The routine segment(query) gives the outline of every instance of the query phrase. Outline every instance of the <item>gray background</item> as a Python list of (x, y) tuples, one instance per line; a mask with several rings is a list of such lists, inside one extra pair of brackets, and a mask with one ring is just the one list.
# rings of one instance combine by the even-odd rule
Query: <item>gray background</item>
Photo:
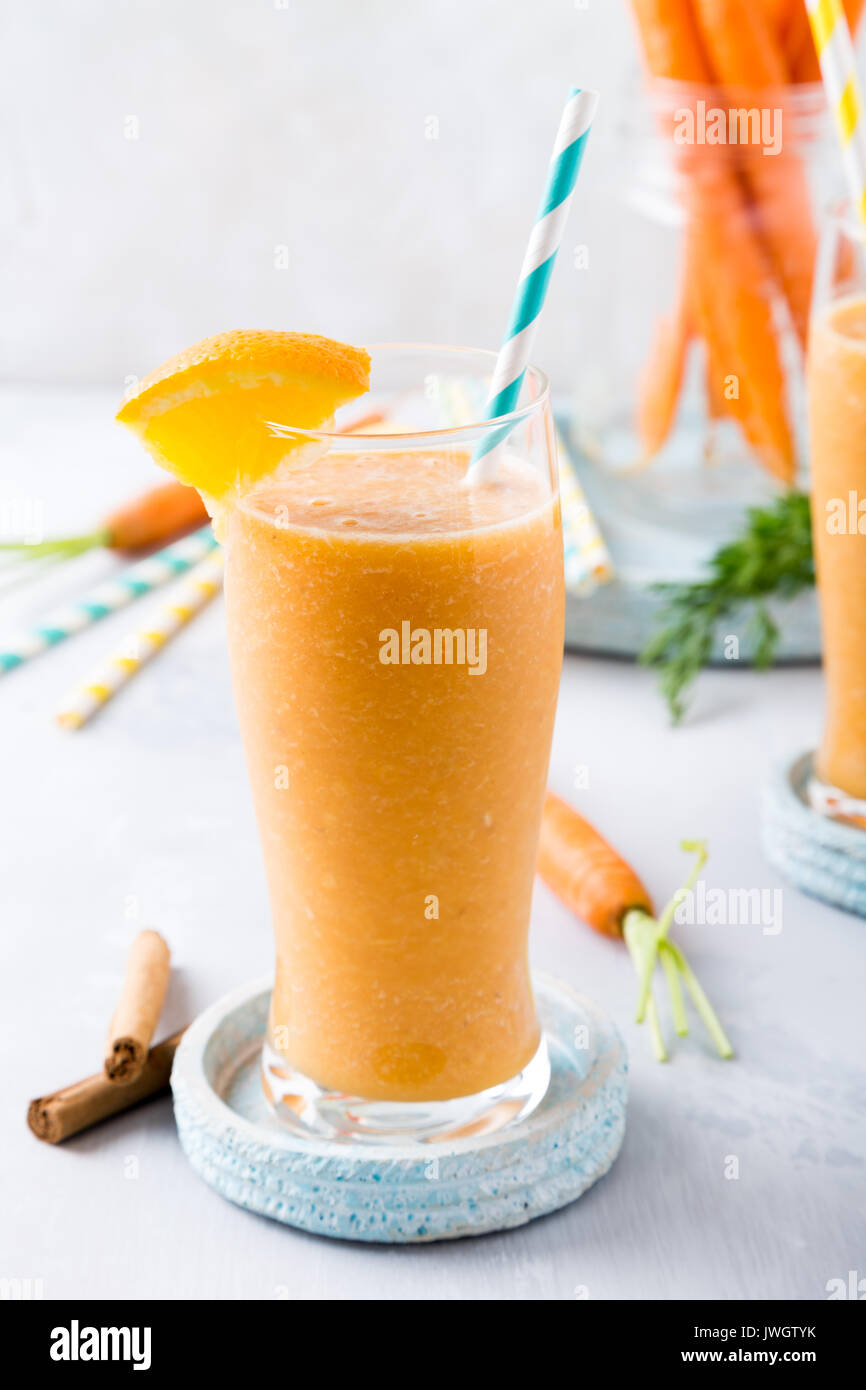
[[(631, 1023), (636, 981), (623, 949), (590, 933), (539, 888), (533, 927), (534, 959), (608, 1007), (624, 1032), (633, 1061), (627, 1144), (611, 1175), (572, 1208), (511, 1235), (415, 1250), (363, 1249), (298, 1235), (226, 1205), (193, 1176), (180, 1153), (165, 1100), (54, 1150), (36, 1142), (23, 1124), (28, 1098), (97, 1070), (130, 939), (147, 922), (169, 938), (176, 967), (163, 1029), (169, 1032), (237, 983), (268, 971), (271, 951), (262, 873), (227, 678), (220, 604), (214, 605), (85, 732), (68, 735), (51, 723), (58, 699), (129, 626), (121, 617), (0, 682), (0, 913), (0, 1277), (41, 1279), (46, 1297), (571, 1299), (584, 1286), (591, 1297), (823, 1298), (828, 1280), (866, 1271), (862, 1039), (863, 923), (784, 889), (782, 933), (765, 937), (759, 927), (683, 928), (679, 935), (729, 1028), (739, 1058), (723, 1065), (696, 1032), (663, 1068), (649, 1058), (646, 1035)], [(621, 269), (613, 250), (618, 172), (609, 157), (636, 55), (622, 0), (473, 1), (326, 0), (280, 7), (265, 0), (50, 4), (4, 6), (0, 95), (0, 302), (0, 530), (30, 515), (48, 534), (92, 523), (108, 503), (155, 477), (142, 452), (111, 423), (124, 381), (201, 335), (234, 325), (287, 326), (367, 341), (403, 337), (497, 345), (566, 86), (580, 80), (605, 92), (536, 353), (565, 394), (591, 367)], [(661, 900), (683, 879), (682, 836), (709, 836), (711, 887), (779, 887), (758, 848), (758, 789), (773, 762), (814, 744), (822, 715), (818, 672), (707, 674), (689, 724), (672, 733), (647, 673), (619, 664), (567, 657), (550, 781), (568, 795), (579, 764), (590, 773), (579, 803), (633, 860)], [(3, 632), (108, 566), (100, 558), (1, 602)], [(571, 249), (589, 244), (591, 273), (575, 272)], [(438, 140), (425, 139), (428, 116), (439, 118)], [(739, 1159), (739, 1179), (723, 1176), (730, 1157)]]
[[(609, 145), (622, 114), (623, 89), (636, 63), (636, 46), (625, 0), (410, 0), (180, 0), (75, 0), (63, 5), (30, 0), (2, 7), (0, 46), (5, 56), (0, 94), (0, 224), (2, 228), (0, 376), (10, 379), (122, 383), (204, 335), (236, 326), (293, 328), (363, 342), (412, 340), (497, 347), (566, 92), (573, 82), (604, 89), (604, 99), (581, 177), (580, 212), (570, 224), (536, 352), (565, 390), (604, 323), (619, 265), (611, 252)], [(574, 246), (590, 246), (590, 270), (574, 269)], [(430, 117), (438, 119), (438, 139), (428, 139)]]

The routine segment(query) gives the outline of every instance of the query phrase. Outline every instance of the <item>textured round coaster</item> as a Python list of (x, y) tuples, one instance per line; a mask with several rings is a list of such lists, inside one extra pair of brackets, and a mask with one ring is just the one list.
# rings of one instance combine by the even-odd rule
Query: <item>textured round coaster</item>
[(853, 913), (866, 917), (866, 831), (820, 814), (809, 805), (808, 786), (812, 771), (812, 753), (807, 753), (776, 770), (764, 789), (762, 824), (764, 851), (772, 865), (805, 892)]
[(268, 1110), (260, 1087), (259, 1058), (270, 994), (270, 981), (247, 984), (208, 1009), (190, 1026), (177, 1052), (172, 1075), (175, 1115), (182, 1147), (195, 1171), (222, 1196), (255, 1212), (306, 1231), (338, 1238), (395, 1243), (421, 1242), (472, 1235), (518, 1226), (572, 1202), (609, 1169), (620, 1149), (625, 1129), (626, 1061), (624, 1045), (612, 1022), (590, 1002), (549, 976), (534, 975), (536, 1001), (551, 1053), (552, 1079), (545, 1101), (524, 1122), (484, 1136), (373, 1151), (370, 1146), (299, 1138), (286, 1131)]

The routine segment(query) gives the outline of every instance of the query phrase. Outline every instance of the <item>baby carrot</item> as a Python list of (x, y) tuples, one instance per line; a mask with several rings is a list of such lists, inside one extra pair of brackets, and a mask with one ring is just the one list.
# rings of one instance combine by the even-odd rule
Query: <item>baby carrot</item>
[(170, 482), (151, 489), (119, 507), (106, 518), (103, 525), (108, 538), (105, 543), (109, 548), (126, 551), (140, 550), (185, 534), (204, 525), (209, 517), (197, 489), (178, 482)]
[(701, 42), (714, 76), (725, 85), (753, 89), (764, 86), (782, 87), (788, 77), (783, 51), (764, 15), (752, 0), (693, 0), (695, 18)]
[(652, 459), (665, 443), (673, 424), (680, 394), (691, 330), (687, 301), (687, 286), (682, 282), (671, 316), (662, 316), (656, 325), (650, 350), (638, 383), (637, 429), (641, 441), (644, 461)]
[[(792, 320), (803, 347), (806, 343), (817, 240), (811, 210), (811, 196), (802, 163), (796, 151), (786, 145), (768, 159), (762, 146), (739, 147), (739, 169), (759, 214), (761, 234), (789, 305)], [(779, 106), (788, 75), (784, 54), (779, 40), (754, 0), (694, 0), (696, 21), (715, 77), (726, 89), (730, 106), (752, 105), (756, 90), (774, 88), (773, 107)]]
[(760, 7), (773, 32), (781, 39), (789, 22), (790, 14), (793, 4), (802, 4), (802, 0), (761, 0)]
[[(685, 299), (687, 280), (685, 273), (681, 280), (679, 299), (670, 318), (662, 318), (657, 325), (645, 366), (638, 384), (637, 428), (644, 462), (650, 460), (664, 444), (672, 427), (684, 376), (690, 332)], [(632, 6), (639, 28), (647, 67), (652, 77), (705, 84), (709, 78), (708, 67), (691, 10), (690, 0), (632, 0)]]
[(34, 544), (15, 542), (0, 546), (0, 550), (14, 552), (22, 559), (64, 560), (98, 547), (135, 553), (179, 538), (208, 523), (208, 513), (196, 489), (173, 481), (153, 488), (115, 509), (92, 532), (48, 540)]
[[(540, 877), (570, 910), (601, 934), (625, 940), (636, 970), (641, 978), (652, 973), (652, 937), (639, 929), (647, 922), (654, 928), (652, 903), (642, 882), (626, 862), (600, 834), (569, 804), (548, 791), (545, 799), (537, 867)], [(655, 1000), (648, 986), (644, 1006), (656, 1059), (666, 1061), (667, 1057)]]
[[(794, 443), (786, 407), (786, 383), (776, 340), (772, 306), (766, 291), (768, 268), (763, 251), (752, 235), (745, 208), (740, 208), (728, 219), (720, 219), (710, 210), (700, 205), (692, 211), (690, 233), (697, 238), (694, 300), (706, 340), (711, 344), (711, 359), (723, 367), (725, 378), (732, 379), (732, 393), (724, 399), (762, 463), (775, 476), (790, 485), (795, 472)], [(724, 273), (729, 267), (736, 284), (727, 283)]]
[(624, 918), (631, 908), (641, 908), (651, 915), (654, 909), (646, 889), (636, 874), (603, 837), (571, 805), (549, 791), (545, 800), (538, 861), (538, 873), (551, 889), (575, 914), (601, 934), (622, 937)]
[(713, 342), (705, 340), (704, 383), (708, 413), (711, 421), (722, 421), (729, 414), (728, 404), (725, 395), (725, 373), (715, 354), (717, 350)]
[[(692, 325), (706, 337), (710, 359), (724, 367), (724, 374), (738, 382), (730, 408), (762, 462), (776, 475), (788, 479), (794, 472), (794, 449), (786, 412), (783, 376), (767, 290), (769, 264), (751, 222), (750, 212), (735, 164), (717, 149), (679, 147), (679, 157), (684, 180), (688, 225), (686, 235), (686, 274), (690, 281), (703, 281), (693, 289), (703, 306), (700, 320)], [(709, 87), (714, 78), (690, 0), (632, 0), (650, 73), (655, 77), (693, 82)], [(670, 331), (655, 342), (656, 360), (646, 372), (637, 416), (646, 455), (649, 443), (658, 441), (665, 422), (669, 428), (675, 414), (671, 404), (672, 382), (681, 385), (685, 354), (681, 352), (682, 332)], [(658, 382), (660, 395), (655, 407), (648, 399), (648, 393)]]
[(677, 906), (693, 886), (706, 860), (706, 846), (701, 842), (684, 842), (682, 847), (698, 856), (685, 886), (676, 893), (656, 920), (648, 892), (634, 870), (617, 852), (573, 807), (549, 791), (545, 800), (537, 868), (541, 878), (572, 911), (594, 929), (607, 936), (624, 939), (640, 981), (636, 1022), (647, 1020), (656, 1057), (663, 1062), (667, 1057), (659, 1017), (651, 986), (655, 966), (660, 961), (670, 994), (674, 1027), (680, 1037), (688, 1032), (683, 999), (683, 985), (723, 1059), (734, 1053), (712, 1006), (680, 948), (668, 939)]
[(648, 68), (652, 76), (703, 84), (709, 77), (706, 60), (692, 14), (690, 0), (632, 0), (632, 7), (639, 26)]

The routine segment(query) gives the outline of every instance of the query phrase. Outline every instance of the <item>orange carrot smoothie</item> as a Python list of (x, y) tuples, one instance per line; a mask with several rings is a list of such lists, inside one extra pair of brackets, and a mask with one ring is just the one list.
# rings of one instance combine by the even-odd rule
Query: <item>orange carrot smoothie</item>
[(812, 325), (809, 356), (809, 390), (812, 472), (812, 517), (822, 621), (827, 700), (825, 730), (816, 765), (818, 776), (825, 782), (857, 798), (866, 798), (866, 296), (836, 300)]
[(431, 1101), (475, 1094), (517, 1075), (536, 1054), (540, 1039), (529, 977), (527, 947), (531, 893), (562, 656), (564, 601), (560, 511), (546, 481), (514, 457), (500, 465), (496, 481), (466, 486), (466, 453), (428, 451), (325, 453), (251, 492), (231, 513), (228, 532), (227, 613), (233, 681), (268, 876), (277, 952), (269, 1041), (289, 1066), (329, 1090), (385, 1101)]

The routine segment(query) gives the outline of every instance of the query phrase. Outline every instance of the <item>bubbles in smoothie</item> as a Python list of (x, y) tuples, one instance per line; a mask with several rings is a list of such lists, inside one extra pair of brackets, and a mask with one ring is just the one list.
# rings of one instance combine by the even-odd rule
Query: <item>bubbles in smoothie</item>
[(534, 512), (550, 499), (550, 487), (527, 460), (504, 450), (494, 478), (467, 486), (465, 481), (470, 462), (468, 450), (439, 448), (428, 450), (354, 453), (335, 450), (291, 470), (247, 496), (243, 506), (265, 516), (279, 509), (291, 526), (382, 535), (440, 535), (501, 525)]

